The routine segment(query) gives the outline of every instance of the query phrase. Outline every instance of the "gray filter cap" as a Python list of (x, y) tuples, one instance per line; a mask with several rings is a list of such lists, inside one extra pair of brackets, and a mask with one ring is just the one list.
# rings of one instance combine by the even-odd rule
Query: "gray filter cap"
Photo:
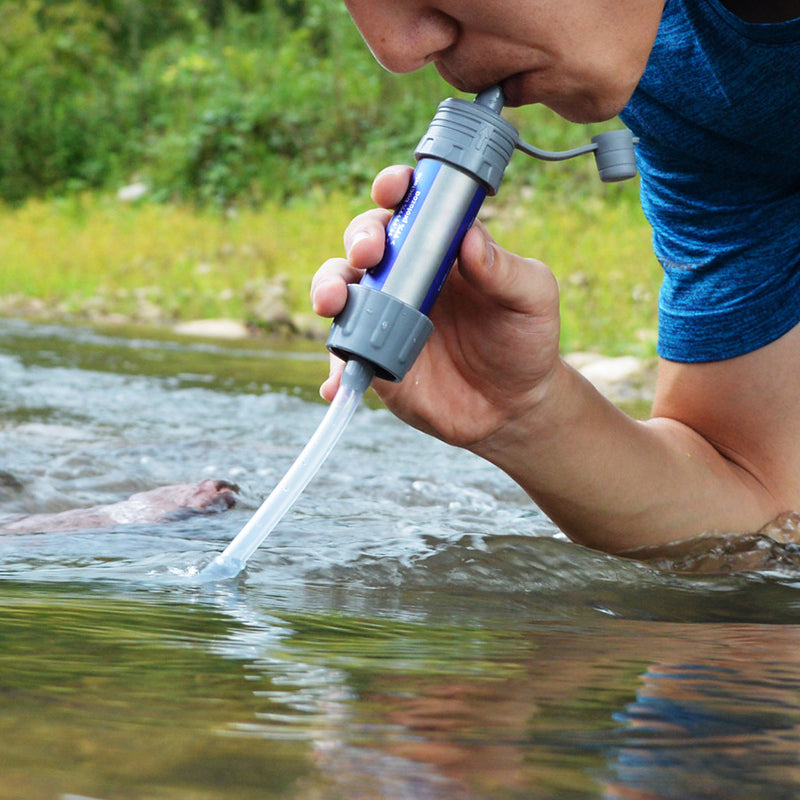
[(602, 182), (615, 182), (629, 179), (635, 177), (637, 173), (634, 151), (635, 140), (631, 132), (627, 129), (620, 129), (599, 134), (593, 137), (591, 141), (596, 145), (595, 156), (597, 168)]
[(469, 174), (482, 184), (491, 196), (497, 193), (518, 141), (518, 133), (514, 126), (498, 115), (492, 102), (494, 98), (488, 90), (477, 97), (475, 103), (451, 98), (441, 103), (435, 116), (415, 152), (416, 158), (430, 157), (452, 165)]
[(345, 360), (352, 356), (357, 356), (371, 363), (377, 377), (388, 380), (400, 381), (415, 361), (433, 330), (433, 324), (425, 314), (389, 294), (358, 284), (349, 284), (348, 297), (344, 310), (337, 316), (326, 343), (329, 350)]

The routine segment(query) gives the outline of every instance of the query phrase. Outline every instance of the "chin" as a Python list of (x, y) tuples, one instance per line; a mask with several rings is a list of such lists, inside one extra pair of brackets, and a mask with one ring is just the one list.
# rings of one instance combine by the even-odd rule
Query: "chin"
[(535, 74), (515, 76), (502, 82), (503, 87), (506, 91), (507, 105), (516, 106), (539, 104), (546, 106), (570, 122), (583, 124), (601, 122), (614, 118), (626, 105), (634, 88), (616, 82), (612, 85), (600, 85), (595, 81), (592, 89), (582, 89), (575, 80), (544, 88), (536, 78)]
[(624, 106), (602, 107), (587, 107), (575, 108), (571, 106), (563, 107), (557, 104), (553, 104), (543, 103), (549, 108), (569, 122), (581, 124), (601, 123), (612, 119), (617, 116)]
[(558, 98), (542, 100), (542, 104), (546, 106), (570, 122), (584, 124), (604, 122), (617, 116), (627, 103), (629, 99), (629, 94), (622, 97), (607, 97), (585, 96), (573, 97), (568, 99)]

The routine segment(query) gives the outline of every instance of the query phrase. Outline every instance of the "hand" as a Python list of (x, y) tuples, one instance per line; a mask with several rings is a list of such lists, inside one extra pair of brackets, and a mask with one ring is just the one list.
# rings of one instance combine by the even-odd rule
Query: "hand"
[[(373, 386), (388, 407), (403, 420), (454, 445), (468, 448), (504, 470), (570, 538), (615, 553), (685, 539), (708, 531), (731, 532), (756, 531), (784, 510), (800, 508), (800, 368), (800, 326), (757, 352), (709, 365), (661, 362), (653, 418), (643, 423), (626, 416), (557, 356), (560, 323), (556, 278), (543, 263), (515, 256), (501, 249), (478, 223), (465, 236), (457, 263), (430, 315), (436, 329), (414, 366), (399, 385), (376, 380)], [(408, 187), (411, 169), (394, 167), (379, 174), (373, 187), (373, 198), (380, 207), (355, 218), (345, 232), (346, 259), (332, 259), (321, 266), (312, 283), (312, 302), (318, 314), (332, 317), (344, 307), (348, 284), (381, 259), (386, 223)], [(343, 363), (333, 358), (330, 376), (321, 391), (330, 400), (337, 390)], [(773, 402), (764, 404), (764, 386), (774, 389)]]
[[(501, 249), (479, 222), (465, 236), (456, 266), (441, 293), (431, 315), (435, 330), (419, 358), (400, 385), (375, 379), (373, 386), (381, 398), (396, 415), (414, 426), (457, 446), (474, 448), (511, 421), (528, 413), (546, 394), (548, 382), (558, 365), (559, 319), (557, 282), (543, 263), (513, 255)], [(359, 280), (365, 269), (377, 264), (383, 253), (386, 224), (407, 190), (412, 171), (407, 167), (391, 167), (378, 174), (371, 195), (380, 207), (355, 217), (344, 234), (346, 258), (332, 259), (323, 264), (313, 279), (311, 293), (314, 310), (322, 316), (334, 316), (345, 306), (347, 282)], [(322, 395), (330, 400), (337, 390), (343, 362), (333, 357), (330, 377), (322, 387)]]

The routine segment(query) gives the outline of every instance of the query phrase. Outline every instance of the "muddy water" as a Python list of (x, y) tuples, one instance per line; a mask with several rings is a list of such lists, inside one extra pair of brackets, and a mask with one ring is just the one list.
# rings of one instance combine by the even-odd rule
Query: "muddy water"
[(311, 487), (235, 581), (198, 587), (184, 577), (222, 550), (288, 467), (324, 413), (315, 390), (327, 367), (318, 347), (276, 352), (263, 347), (160, 341), (150, 337), (0, 321), (0, 508), (8, 514), (104, 503), (161, 484), (222, 476), (242, 487), (240, 507), (225, 514), (147, 526), (3, 537), (0, 549), (0, 798), (121, 798), (349, 798), (790, 798), (800, 793), (800, 582), (794, 567), (736, 575), (678, 575), (588, 551), (565, 542), (518, 488), (486, 464), (408, 430), (375, 405), (363, 407)]

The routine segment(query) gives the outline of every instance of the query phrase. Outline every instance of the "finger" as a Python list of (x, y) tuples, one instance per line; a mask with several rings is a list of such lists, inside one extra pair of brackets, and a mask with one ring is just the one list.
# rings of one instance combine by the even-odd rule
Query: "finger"
[(465, 236), (459, 255), (459, 270), (465, 279), (479, 291), (510, 310), (522, 313), (538, 313), (545, 307), (557, 307), (558, 295), (557, 281), (549, 268), (540, 261), (510, 253), (499, 246), (481, 223), (476, 223)]
[(344, 361), (336, 356), (331, 354), (330, 359), (330, 369), (328, 378), (322, 384), (320, 388), (320, 393), (321, 397), (331, 403), (338, 390), (345, 365)]
[(391, 217), (391, 211), (384, 209), (372, 209), (354, 218), (345, 230), (344, 239), (345, 252), (350, 263), (355, 267), (362, 270), (376, 265), (380, 260), (383, 254), (386, 236), (386, 227)]
[(373, 182), (371, 193), (372, 198), (379, 206), (389, 209), (393, 209), (397, 207), (407, 192), (413, 171), (410, 166), (400, 165), (394, 165), (381, 170)]
[(343, 309), (347, 298), (347, 284), (359, 280), (364, 271), (356, 268), (345, 259), (341, 258), (334, 258), (327, 261), (321, 266), (312, 279), (310, 293), (312, 308), (316, 314), (326, 317), (333, 317)]
[(348, 258), (354, 266), (365, 269), (376, 265), (382, 257), (385, 243), (385, 230), (395, 207), (399, 204), (406, 193), (413, 170), (406, 166), (392, 166), (381, 171), (373, 182), (372, 197), (381, 208), (368, 211), (356, 217), (346, 229), (344, 239), (345, 250)]

